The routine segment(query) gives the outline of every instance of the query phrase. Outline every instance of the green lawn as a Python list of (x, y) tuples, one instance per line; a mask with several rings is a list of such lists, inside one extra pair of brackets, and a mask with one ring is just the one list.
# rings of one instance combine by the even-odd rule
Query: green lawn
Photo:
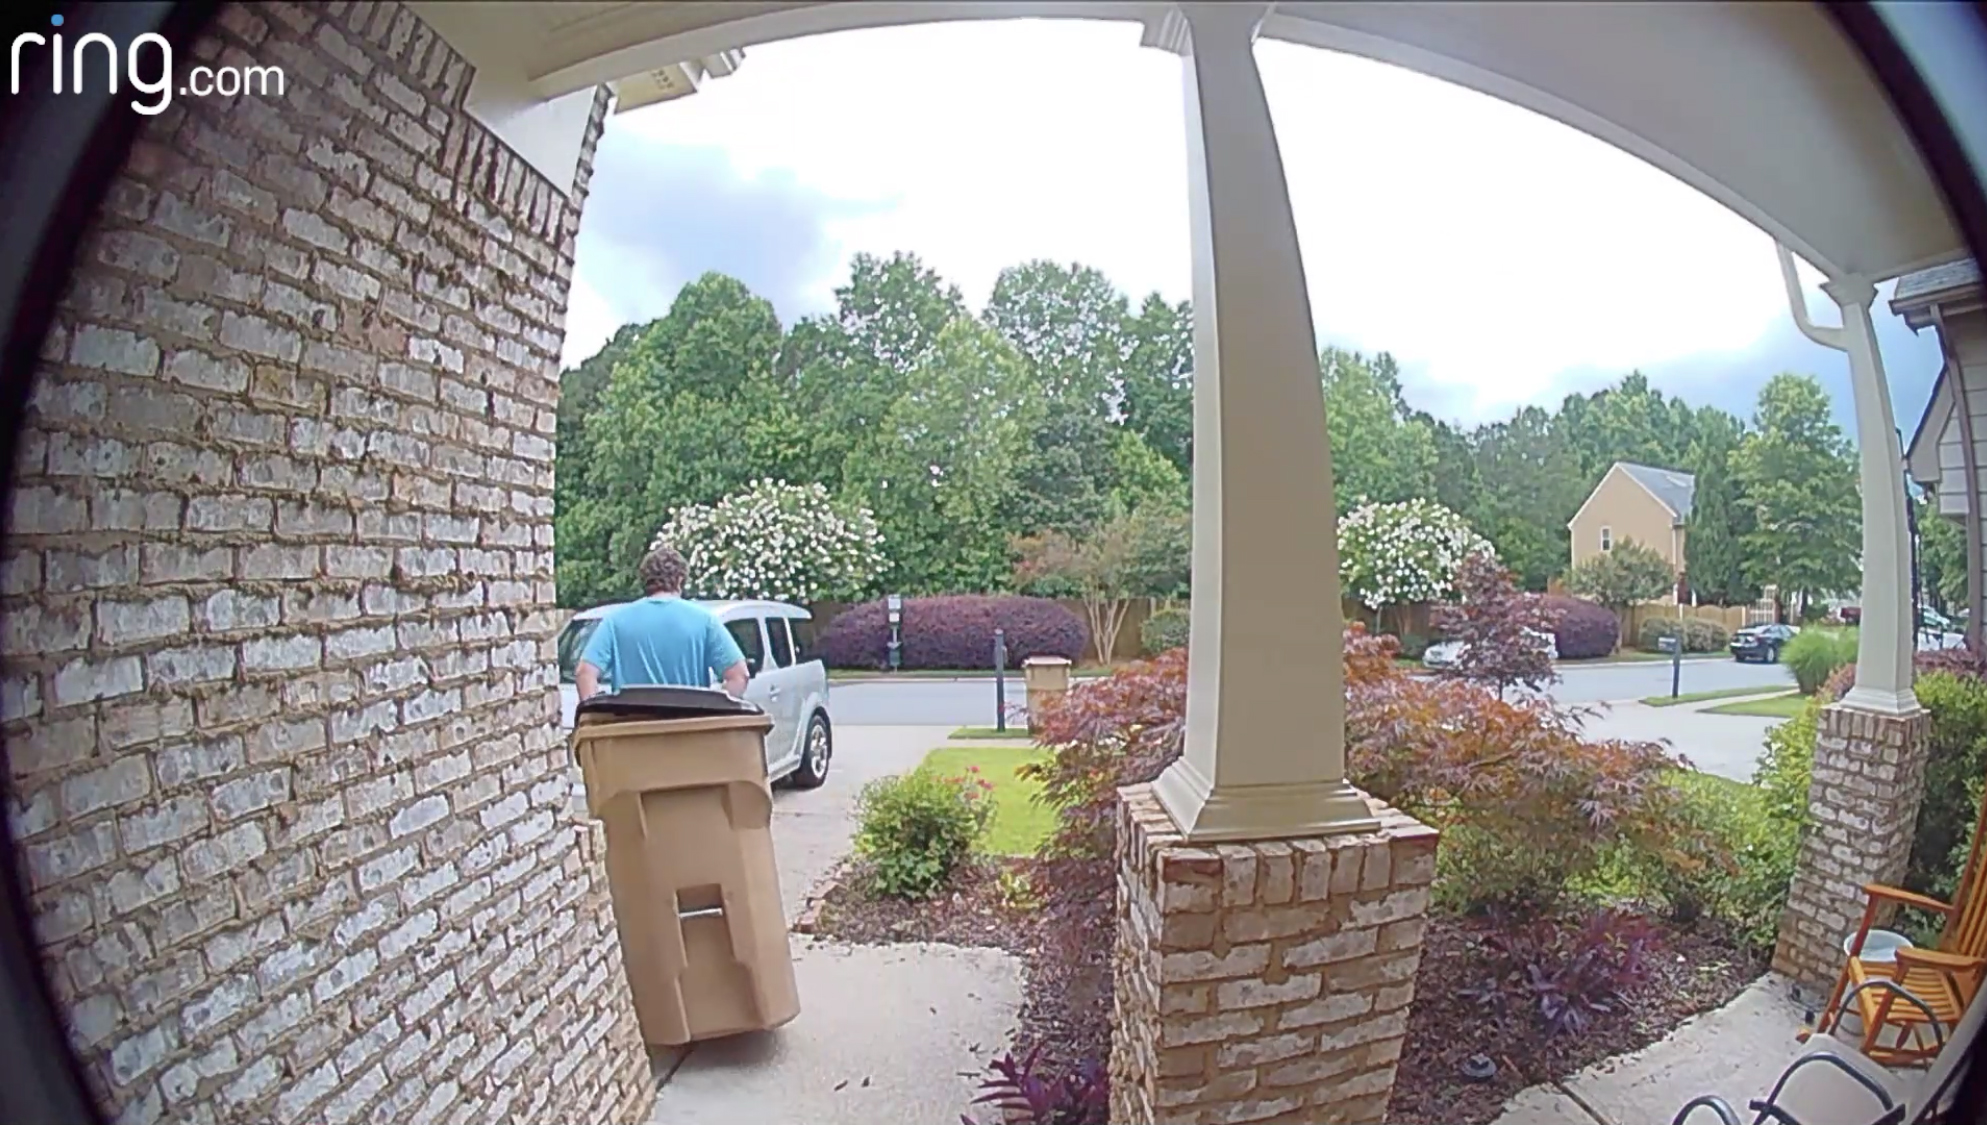
[(1760, 699), (1750, 699), (1709, 708), (1703, 713), (1768, 717), (1777, 718), (1792, 718), (1798, 716), (1807, 705), (1808, 698), (1795, 691)]
[(972, 726), (962, 727), (952, 732), (949, 738), (953, 740), (994, 740), (1011, 739), (1026, 740), (1032, 736), (1026, 725), (1011, 725), (1004, 732), (990, 726)]
[(1014, 771), (1023, 764), (1046, 759), (1046, 752), (1030, 747), (1007, 747), (949, 746), (936, 748), (928, 754), (920, 768), (952, 775), (964, 774), (969, 766), (978, 766), (981, 775), (994, 784), (995, 814), (983, 846), (990, 854), (1006, 856), (1032, 856), (1042, 841), (1053, 831), (1056, 819), (1054, 811), (1033, 799), (1040, 791), (1039, 783), (1018, 778)]
[(1683, 693), (1673, 698), (1667, 695), (1646, 697), (1641, 702), (1652, 707), (1662, 707), (1735, 697), (1767, 695), (1784, 691), (1784, 688), (1755, 686)]

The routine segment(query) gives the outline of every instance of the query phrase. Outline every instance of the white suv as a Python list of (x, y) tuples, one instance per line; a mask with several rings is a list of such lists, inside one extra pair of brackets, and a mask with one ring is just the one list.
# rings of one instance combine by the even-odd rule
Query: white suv
[[(825, 781), (832, 756), (832, 728), (827, 708), (828, 684), (825, 666), (816, 654), (811, 612), (801, 607), (778, 601), (694, 602), (714, 613), (743, 651), (750, 678), (743, 698), (765, 710), (774, 722), (765, 742), (768, 778), (774, 781), (789, 779), (796, 788), (816, 788)], [(579, 658), (600, 621), (621, 607), (617, 604), (597, 607), (578, 613), (558, 638), (563, 727), (571, 730), (578, 701), (575, 678)]]

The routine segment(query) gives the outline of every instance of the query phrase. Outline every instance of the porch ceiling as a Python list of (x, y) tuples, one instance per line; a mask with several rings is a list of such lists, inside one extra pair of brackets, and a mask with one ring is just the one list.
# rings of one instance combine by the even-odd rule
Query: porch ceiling
[[(1897, 118), (1856, 54), (1817, 4), (1779, 3), (1340, 3), (1278, 3), (1262, 34), (1394, 63), (1523, 105), (1638, 155), (1731, 207), (1830, 276), (1883, 280), (1963, 255), (1964, 243)], [(635, 3), (613, 1), (561, 3), (415, 3), (413, 7), (477, 66), (513, 74), (544, 100), (736, 48), (833, 31), (965, 19), (1052, 17), (1158, 22), (1170, 5), (1106, 0), (962, 2), (895, 0)]]

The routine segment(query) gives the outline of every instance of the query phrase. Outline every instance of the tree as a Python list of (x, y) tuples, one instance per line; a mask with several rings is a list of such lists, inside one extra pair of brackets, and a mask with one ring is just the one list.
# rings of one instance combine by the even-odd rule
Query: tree
[(1128, 317), (1125, 324), (1126, 358), (1122, 382), (1121, 421), (1185, 475), (1190, 474), (1193, 425), (1193, 325), (1189, 303), (1169, 304), (1154, 292), (1145, 299), (1137, 313)]
[(1784, 373), (1773, 377), (1760, 392), (1753, 426), (1731, 458), (1732, 471), (1755, 526), (1741, 537), (1744, 560), (1742, 569), (1751, 584), (1778, 586), (1783, 598), (1796, 594), (1803, 609), (1819, 594), (1855, 589), (1860, 580), (1860, 501), (1857, 470), (1850, 444), (1832, 418), (1827, 394), (1814, 377)]
[(1073, 594), (1083, 600), (1093, 645), (1100, 661), (1108, 662), (1134, 597), (1168, 597), (1185, 585), (1188, 565), (1187, 530), (1184, 512), (1170, 509), (1115, 510), (1107, 519), (1076, 537), (1055, 529), (1016, 540), (1016, 585), (1049, 596)]
[(667, 315), (638, 331), (608, 357), (612, 365), (578, 426), (582, 461), (566, 484), (557, 530), (571, 537), (558, 569), (569, 604), (587, 604), (639, 595), (634, 570), (665, 514), (685, 504), (710, 503), (763, 475), (805, 480), (812, 474), (806, 424), (774, 371), (782, 330), (771, 305), (734, 279), (712, 272), (682, 288)]
[(1914, 502), (1917, 506), (1916, 520), (1920, 537), (1918, 554), (1921, 588), (1924, 599), (1935, 608), (1949, 616), (1968, 606), (1966, 544), (1961, 522), (1940, 515), (1934, 494), (1922, 493)]
[(1535, 406), (1518, 409), (1508, 421), (1481, 426), (1472, 437), (1480, 490), (1477, 504), (1461, 513), (1495, 545), (1500, 560), (1517, 572), (1525, 588), (1541, 591), (1564, 568), (1569, 552), (1567, 523), (1590, 493), (1594, 482), (1584, 478), (1576, 458), (1549, 412)]
[(1539, 598), (1520, 592), (1515, 583), (1515, 575), (1486, 552), (1467, 555), (1454, 580), (1459, 604), (1435, 607), (1431, 622), (1445, 637), (1463, 644), (1456, 662), (1437, 671), (1441, 677), (1461, 679), (1494, 687), (1501, 698), (1510, 687), (1522, 685), (1538, 690), (1558, 679), (1547, 649), (1538, 637), (1552, 634), (1555, 623)]
[(585, 439), (585, 421), (597, 409), (613, 369), (633, 348), (637, 337), (650, 326), (623, 325), (597, 354), (561, 374), (555, 435), (554, 520), (557, 549), (555, 561), (559, 605), (568, 608), (582, 608), (597, 591), (614, 585), (607, 574), (608, 542), (603, 522), (588, 520), (584, 500), (587, 493), (584, 483), (591, 458)]
[(1356, 508), (1338, 521), (1341, 592), (1379, 613), (1390, 607), (1445, 600), (1453, 591), (1453, 579), (1468, 556), (1493, 550), (1459, 515), (1427, 499), (1416, 499), (1391, 503), (1369, 503)]
[(824, 598), (858, 599), (871, 593), (887, 566), (876, 518), (868, 510), (834, 501), (825, 486), (763, 479), (710, 505), (684, 505), (671, 514), (651, 545), (670, 544), (683, 553), (689, 569), (688, 593), (706, 598), (766, 598), (804, 603)]
[(1006, 516), (1014, 526), (1072, 531), (1100, 520), (1112, 485), (1114, 432), (1110, 402), (1120, 384), (1127, 351), (1125, 339), (1126, 299), (1094, 268), (1037, 260), (1003, 270), (996, 280), (983, 319), (1019, 353), (1035, 384), (1035, 396), (1041, 407), (1016, 469), (1016, 490)]
[(844, 470), (851, 498), (860, 497), (876, 514), (893, 557), (888, 582), (901, 593), (983, 592), (1003, 587), (1009, 576), (1008, 533), (1001, 514), (1014, 488), (1016, 461), (1025, 448), (1033, 410), (1031, 381), (1021, 359), (1005, 341), (979, 321), (961, 317), (944, 328), (927, 358), (911, 373), (906, 390), (888, 410), (874, 438), (852, 451)]
[(1436, 449), (1429, 429), (1412, 417), (1403, 399), (1396, 363), (1386, 352), (1370, 360), (1359, 353), (1328, 347), (1319, 356), (1339, 515), (1367, 501), (1388, 502), (1431, 495), (1435, 490)]
[(1753, 528), (1753, 511), (1742, 498), (1739, 485), (1729, 468), (1741, 435), (1736, 419), (1720, 411), (1705, 420), (1694, 443), (1690, 468), (1695, 478), (1694, 496), (1685, 536), (1686, 577), (1699, 600), (1720, 605), (1746, 605), (1758, 600), (1758, 587), (1746, 578), (1743, 539)]
[(1637, 602), (1659, 598), (1675, 590), (1675, 574), (1670, 563), (1658, 552), (1632, 540), (1622, 540), (1609, 550), (1589, 557), (1567, 574), (1567, 588), (1573, 594), (1590, 599), (1613, 610), (1625, 620), (1621, 635), (1627, 635), (1626, 611)]
[(1563, 402), (1557, 425), (1578, 460), (1589, 492), (1616, 460), (1662, 467), (1675, 467), (1684, 464), (1694, 432), (1696, 414), (1686, 403), (1651, 387), (1643, 374), (1633, 371), (1615, 385), (1587, 396), (1571, 395)]

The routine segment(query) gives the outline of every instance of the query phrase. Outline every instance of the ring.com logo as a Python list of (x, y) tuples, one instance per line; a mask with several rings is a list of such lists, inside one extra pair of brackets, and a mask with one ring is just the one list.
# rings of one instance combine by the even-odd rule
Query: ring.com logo
[[(58, 30), (49, 35), (33, 32), (20, 33), (11, 41), (11, 93), (20, 94), (24, 54), (32, 62), (34, 47), (46, 50), (54, 94), (79, 93), (98, 80), (106, 81), (112, 95), (127, 87), (136, 95), (130, 103), (134, 112), (155, 116), (169, 107), (175, 95), (191, 97), (282, 96), (286, 78), (278, 66), (193, 66), (181, 81), (176, 75), (171, 42), (152, 32), (134, 37), (121, 56), (117, 44), (104, 33), (86, 33), (66, 49), (64, 36)], [(65, 18), (59, 13), (50, 18), (52, 27), (61, 28)], [(90, 70), (91, 58), (103, 59), (100, 72)], [(155, 60), (149, 67), (140, 64)]]

